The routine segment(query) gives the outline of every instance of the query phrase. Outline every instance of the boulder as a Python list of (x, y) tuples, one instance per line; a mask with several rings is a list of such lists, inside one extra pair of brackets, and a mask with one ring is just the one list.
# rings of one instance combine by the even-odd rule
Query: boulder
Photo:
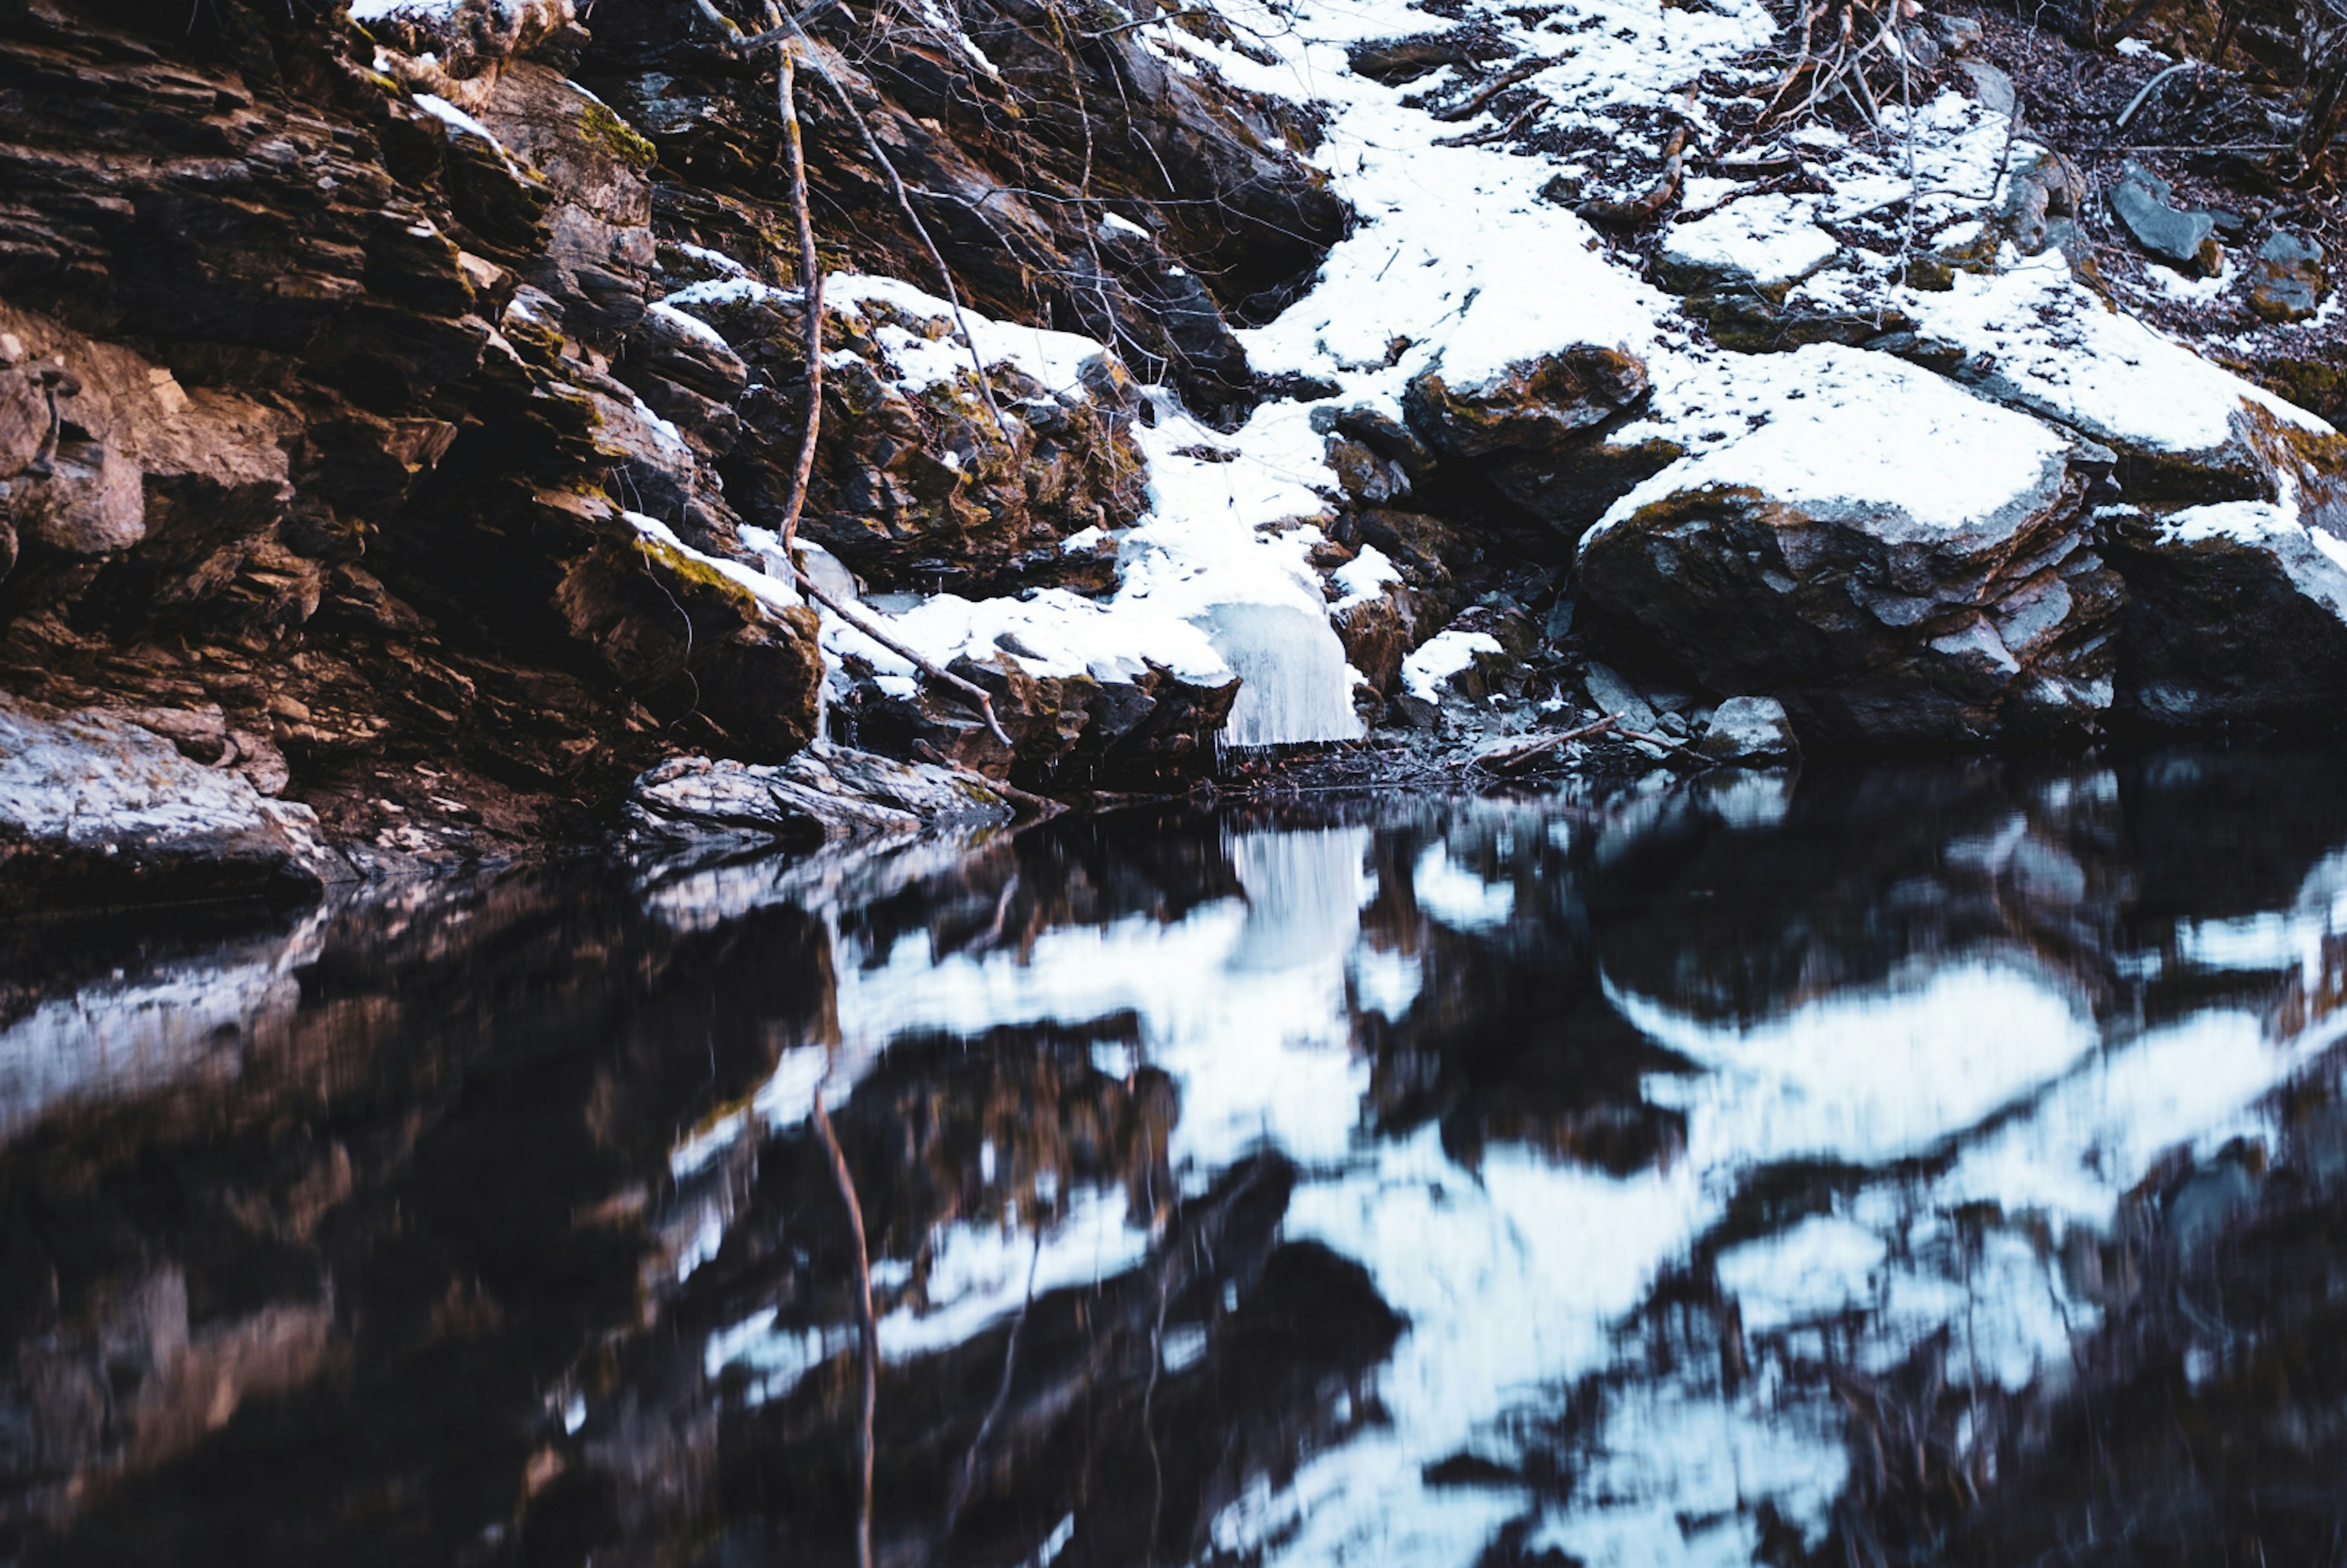
[(2307, 412), (2210, 363), (2135, 318), (2116, 313), (2051, 254), (1996, 274), (1959, 272), (1945, 292), (1902, 290), (1896, 302), (1915, 319), (1915, 333), (1901, 354), (1952, 375), (1983, 397), (2056, 422), (2109, 450), (2113, 494), (2099, 495), (2154, 510), (2232, 500), (2276, 501), (2308, 472), (2347, 471), (2347, 442)]
[(1945, 381), (1880, 355), (1823, 344), (1749, 362), (1737, 371), (1761, 422), (1701, 448), (1623, 498), (1583, 543), (1581, 585), (1587, 600), (1635, 627), (1714, 690), (1775, 692), (1804, 735), (1827, 744), (1944, 742), (2093, 732), (2109, 705), (2118, 581), (2089, 547), (2081, 511), (2088, 477), (2075, 466), (2078, 446), (2039, 422), (1977, 400)]
[(275, 902), (304, 902), (316, 897), (329, 879), (347, 879), (352, 873), (322, 848), (313, 832), (318, 819), (306, 806), (267, 799), (241, 774), (192, 762), (169, 741), (122, 716), (94, 710), (60, 711), (0, 695), (0, 911), (261, 897)]
[(1770, 697), (1739, 696), (1727, 699), (1719, 704), (1695, 746), (1702, 756), (1718, 763), (1760, 763), (1799, 760), (1799, 747), (1784, 704)]
[(2109, 550), (2128, 588), (2117, 698), (2123, 716), (2157, 730), (2209, 730), (2221, 727), (2339, 729), (2347, 712), (2347, 542), (2337, 518), (2310, 517), (2271, 503), (2233, 501), (2124, 522), (2114, 529)]
[[(998, 427), (976, 393), (976, 374), (951, 323), (948, 305), (907, 287), (863, 279), (861, 293), (835, 279), (826, 307), (826, 365), (818, 455), (800, 528), (876, 589), (957, 592), (972, 598), (1053, 586), (1102, 593), (1115, 584), (1115, 546), (1106, 532), (1134, 524), (1147, 508), (1145, 462), (1131, 434), (1140, 394), (1123, 365), (1072, 334), (1022, 331), (1007, 341), (1047, 344), (1060, 356), (1061, 374), (1034, 359), (991, 358), (987, 379), (1004, 420)], [(801, 336), (796, 297), (759, 284), (719, 282), (671, 294), (668, 307), (711, 328), (760, 378), (734, 405), (742, 427), (723, 465), (730, 497), (750, 522), (776, 528), (804, 425)]]
[[(1409, 382), (1401, 402), (1409, 425), (1430, 447), (1491, 486), (1542, 523), (1560, 540), (1570, 543), (1618, 496), (1677, 456), (1677, 448), (1606, 439), (1646, 400), (1651, 389), (1645, 363), (1623, 347), (1584, 342), (1508, 364), (1494, 373), (1456, 376), (1440, 360)], [(1539, 541), (1517, 540), (1527, 548)]]

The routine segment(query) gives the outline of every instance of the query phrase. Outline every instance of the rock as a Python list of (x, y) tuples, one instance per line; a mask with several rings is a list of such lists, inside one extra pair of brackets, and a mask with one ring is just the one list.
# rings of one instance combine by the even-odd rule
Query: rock
[(2301, 320), (2315, 314), (2328, 288), (2321, 245), (2287, 230), (2278, 230), (2260, 247), (2250, 269), (2248, 302), (2252, 312), (2270, 323), (2285, 323)]
[(1880, 356), (1823, 345), (1750, 361), (1741, 371), (1770, 412), (1766, 423), (1689, 456), (1625, 497), (1583, 543), (1580, 586), (1588, 600), (1635, 626), (1715, 690), (1775, 692), (1804, 735), (1829, 745), (2092, 733), (2109, 706), (2118, 581), (2088, 546), (2081, 509), (2087, 479), (2073, 469), (2074, 444), (2036, 422), (1976, 400), (1941, 379)]
[(1035, 676), (1007, 653), (989, 662), (958, 658), (950, 671), (986, 691), (1011, 744), (1007, 748), (988, 730), (967, 696), (933, 680), (924, 680), (907, 695), (887, 689), (851, 659), (849, 689), (834, 709), (835, 730), (851, 743), (896, 755), (948, 762), (1029, 788), (1155, 788), (1194, 777), (1209, 766), (1242, 686), (1236, 679), (1209, 685), (1151, 663), (1128, 681), (1102, 681), (1088, 675)]
[(1583, 682), (1590, 697), (1602, 714), (1617, 716), (1627, 728), (1650, 733), (1656, 727), (1657, 714), (1636, 690), (1608, 665), (1592, 661), (1585, 668)]
[(1756, 195), (1732, 201), (1712, 215), (1665, 230), (1653, 266), (1658, 282), (1680, 293), (1751, 292), (1778, 302), (1793, 284), (1830, 264), (1840, 253), (1840, 242), (1813, 221), (1816, 200), (1787, 195)]
[(241, 774), (190, 762), (168, 741), (121, 717), (90, 710), (62, 712), (0, 695), (0, 911), (259, 897), (282, 904), (313, 900), (329, 880), (351, 876), (316, 841), (316, 817), (306, 807), (266, 799)]
[(1622, 347), (1583, 343), (1511, 364), (1496, 374), (1455, 384), (1440, 363), (1411, 379), (1401, 400), (1409, 425), (1429, 446), (1492, 486), (1543, 525), (1549, 538), (1511, 536), (1510, 542), (1536, 557), (1554, 540), (1570, 542), (1618, 496), (1677, 456), (1677, 448), (1645, 442), (1617, 443), (1607, 438), (1650, 395), (1645, 363)]
[(1720, 703), (1695, 747), (1701, 755), (1720, 763), (1750, 763), (1799, 760), (1799, 749), (1790, 721), (1782, 703), (1773, 698), (1741, 696), (1730, 698)]
[[(1972, 85), (1973, 97), (1992, 114), (2007, 117), (2014, 116), (2018, 107), (2018, 94), (2012, 77), (2000, 67), (1982, 60), (1964, 59), (1958, 61), (1957, 71)], [(1972, 29), (1966, 47), (1976, 44), (1981, 35), (1979, 23), (1970, 18), (1950, 18), (1948, 23), (1967, 22)], [(1962, 55), (1965, 49), (1951, 45), (1951, 52)]]
[(1498, 692), (1522, 689), (1522, 659), (1537, 642), (1537, 630), (1521, 612), (1473, 606), (1403, 660), (1401, 671), (1402, 698), (1405, 716), (1423, 724), (1432, 723), (1431, 712), (1450, 700), (1479, 704)]
[(2168, 183), (2131, 159), (2123, 164), (2122, 175), (2111, 190), (2110, 201), (2113, 211), (2144, 251), (2178, 269), (2214, 278), (2223, 270), (2223, 256), (2215, 236), (2215, 220), (2208, 212), (2181, 210), (2174, 205), (2172, 189)]
[(1332, 587), (1341, 596), (1330, 604), (1330, 620), (1343, 644), (1348, 662), (1360, 674), (1378, 703), (1393, 694), (1404, 657), (1419, 643), (1419, 599), (1393, 563), (1377, 546), (1366, 545), (1355, 558), (1332, 574)]
[(2116, 495), (2149, 510), (2233, 500), (2270, 500), (2322, 475), (2347, 472), (2347, 442), (2305, 412), (2216, 366), (2130, 316), (2119, 314), (2063, 269), (2040, 263), (1997, 274), (1959, 273), (1947, 292), (1907, 291), (1900, 301), (1916, 317), (1916, 337), (1904, 355), (1954, 377), (1983, 396), (2057, 422), (2110, 450)]
[[(904, 288), (832, 299), (826, 313), (826, 366), (821, 439), (801, 529), (878, 589), (951, 590), (972, 598), (1051, 586), (1099, 593), (1114, 586), (1114, 542), (1097, 536), (1134, 524), (1146, 509), (1145, 465), (1130, 431), (1139, 399), (1128, 370), (1103, 354), (1086, 362), (1071, 385), (1048, 387), (1006, 360), (989, 367), (989, 381), (1005, 420), (999, 430), (971, 394), (974, 374), (954, 336), (945, 302)], [(751, 522), (776, 528), (803, 424), (798, 317), (772, 300), (777, 291), (712, 286), (672, 295), (678, 308), (720, 331), (764, 380), (737, 404), (743, 435), (725, 462), (730, 498)], [(1062, 542), (1090, 529), (1097, 542), (1070, 549)]]
[(1942, 48), (1951, 56), (1965, 56), (1978, 47), (1984, 38), (1984, 29), (1975, 17), (1942, 15), (1932, 17), (1933, 35)]
[(2232, 502), (2188, 508), (2117, 527), (2108, 550), (2129, 587), (2117, 703), (2125, 717), (2158, 730), (2338, 728), (2347, 707), (2347, 544), (2335, 521), (2311, 521), (2270, 502)]
[(639, 776), (626, 803), (630, 836), (640, 845), (700, 852), (808, 846), (907, 835), (935, 827), (978, 827), (1008, 823), (1015, 814), (1010, 802), (970, 772), (925, 764), (907, 764), (818, 741), (778, 766), (694, 756), (674, 757)]
[(2088, 244), (2077, 227), (2088, 203), (2091, 189), (2083, 171), (2068, 158), (2055, 151), (2041, 151), (2020, 161), (2009, 177), (2005, 196), (1983, 224), (1981, 233), (1957, 262), (1983, 270), (1994, 267), (2000, 245), (2009, 241), (2024, 257), (2032, 257), (2059, 249), (2075, 269), (2088, 252)]

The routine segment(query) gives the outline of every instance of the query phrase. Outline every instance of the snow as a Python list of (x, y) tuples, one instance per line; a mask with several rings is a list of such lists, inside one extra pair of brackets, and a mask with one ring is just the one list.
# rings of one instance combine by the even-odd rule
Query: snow
[(1706, 376), (1690, 375), (1656, 388), (1655, 418), (1628, 427), (1624, 441), (1656, 434), (1696, 448), (1618, 500), (1590, 532), (1591, 538), (1671, 495), (1711, 487), (1750, 487), (1775, 500), (1818, 509), (1843, 506), (1901, 513), (1920, 531), (1980, 528), (2056, 480), (2069, 444), (2040, 422), (1979, 400), (1936, 375), (1886, 356), (1822, 343), (1786, 354), (1736, 356)]
[(1840, 242), (1813, 221), (1816, 200), (1785, 195), (1758, 195), (1732, 202), (1711, 216), (1664, 231), (1660, 258), (1664, 262), (1740, 276), (1763, 291), (1783, 288), (1831, 263), (1840, 252)]
[(730, 354), (731, 350), (722, 334), (710, 326), (664, 301), (651, 303), (647, 313), (677, 328), (701, 343)]
[(1897, 302), (1918, 322), (1918, 331), (1992, 360), (1998, 395), (2078, 428), (2094, 438), (2174, 453), (2207, 452), (2228, 444), (2244, 404), (2256, 405), (2286, 425), (2322, 434), (2330, 426), (2294, 405), (2219, 368), (2134, 318), (2113, 312), (2074, 279), (2058, 251), (2031, 259), (2008, 257), (2005, 270), (1989, 276), (1959, 271), (1949, 292), (1900, 290)]
[(495, 150), (509, 170), (520, 174), (520, 167), (492, 131), (482, 122), (467, 112), (444, 98), (433, 94), (415, 94), (415, 102), (455, 130), (484, 140)]
[(1403, 661), (1401, 674), (1405, 691), (1427, 702), (1438, 702), (1444, 682), (1469, 668), (1478, 654), (1498, 654), (1503, 651), (1501, 643), (1489, 633), (1468, 630), (1449, 630), (1440, 633), (1411, 652)]

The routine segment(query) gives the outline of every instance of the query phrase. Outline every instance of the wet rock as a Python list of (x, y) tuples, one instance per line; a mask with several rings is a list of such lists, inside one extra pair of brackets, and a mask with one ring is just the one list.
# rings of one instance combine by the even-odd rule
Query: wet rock
[(1011, 804), (967, 771), (928, 764), (909, 764), (818, 741), (778, 766), (694, 756), (672, 758), (638, 777), (627, 804), (630, 837), (641, 845), (706, 851), (778, 845), (796, 847), (905, 835), (932, 827), (991, 825), (1011, 820)]
[(2211, 278), (2222, 271), (2223, 256), (2215, 236), (2215, 220), (2206, 211), (2178, 210), (2168, 183), (2131, 159), (2124, 163), (2121, 177), (2112, 189), (2110, 200), (2112, 210), (2144, 251), (2177, 268)]
[(0, 910), (254, 897), (293, 902), (316, 897), (329, 876), (350, 876), (316, 842), (314, 815), (305, 807), (264, 798), (242, 774), (191, 762), (168, 741), (123, 718), (97, 711), (60, 712), (0, 695)]
[(1783, 704), (1773, 698), (1744, 696), (1729, 698), (1719, 704), (1695, 747), (1703, 756), (1721, 763), (1760, 763), (1798, 760), (1800, 748)]
[(2259, 249), (2251, 265), (2248, 300), (2250, 309), (2268, 323), (2285, 323), (2302, 320), (2315, 313), (2328, 287), (2321, 245), (2287, 230), (2275, 231)]
[[(2091, 732), (2109, 705), (2117, 580), (2088, 546), (2080, 513), (2087, 482), (2072, 469), (2073, 444), (2037, 423), (1977, 401), (1937, 378), (1878, 356), (1822, 345), (1753, 362), (1752, 374), (1784, 377), (1803, 397), (1778, 405), (1769, 423), (1690, 456), (1624, 498), (1582, 547), (1581, 589), (1591, 601), (1634, 624), (1715, 690), (1776, 692), (1804, 735), (1829, 745)], [(1912, 454), (1929, 448), (1938, 461), (1919, 470)]]

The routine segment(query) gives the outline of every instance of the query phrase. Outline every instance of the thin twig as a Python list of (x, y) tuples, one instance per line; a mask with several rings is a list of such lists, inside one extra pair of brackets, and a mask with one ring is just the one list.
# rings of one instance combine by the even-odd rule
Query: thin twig
[(989, 693), (970, 682), (942, 668), (881, 628), (868, 613), (851, 607), (825, 591), (804, 572), (799, 572), (797, 587), (809, 597), (838, 615), (888, 651), (906, 659), (926, 673), (960, 692), (977, 706), (993, 736), (1007, 747), (1015, 745), (998, 720)]
[(861, 1208), (851, 1173), (818, 1089), (813, 1101), (812, 1120), (828, 1155), (833, 1174), (847, 1213), (854, 1246), (856, 1295), (859, 1316), (859, 1357), (861, 1368), (860, 1442), (861, 1487), (857, 1542), (857, 1568), (873, 1568), (872, 1524), (874, 1512), (875, 1423), (876, 1409), (876, 1376), (879, 1350), (872, 1293), (868, 1249)]

